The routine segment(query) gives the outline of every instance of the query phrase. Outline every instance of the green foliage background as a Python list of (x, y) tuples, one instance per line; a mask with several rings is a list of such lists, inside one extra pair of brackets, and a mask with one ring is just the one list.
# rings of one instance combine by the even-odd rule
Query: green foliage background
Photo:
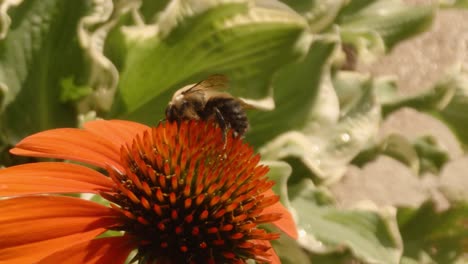
[[(379, 141), (376, 135), (382, 122), (390, 113), (403, 107), (409, 107), (430, 114), (444, 122), (454, 132), (462, 146), (467, 146), (468, 102), (468, 75), (461, 69), (450, 74), (424, 93), (408, 98), (397, 96), (394, 82), (384, 78), (376, 78), (353, 71), (357, 61), (370, 61), (388, 52), (398, 43), (428, 29), (440, 7), (436, 5), (410, 6), (398, 0), (283, 0), (181, 0), (163, 1), (141, 0), (101, 0), (71, 1), (49, 0), (4, 0), (0, 4), (0, 165), (9, 166), (26, 161), (8, 155), (8, 149), (22, 138), (35, 132), (58, 127), (79, 127), (84, 121), (96, 118), (128, 119), (154, 125), (161, 120), (168, 101), (176, 89), (216, 73), (226, 74), (230, 80), (230, 93), (246, 100), (258, 109), (249, 111), (251, 129), (245, 137), (262, 155), (264, 162), (271, 167), (270, 176), (277, 181), (276, 190), (285, 205), (293, 212), (301, 237), (297, 242), (284, 237), (273, 245), (284, 263), (447, 263), (467, 261), (468, 245), (468, 211), (466, 201), (454, 201), (448, 210), (439, 213), (430, 199), (419, 207), (409, 208), (368, 206), (344, 209), (338, 207), (329, 187), (340, 181), (349, 164), (362, 166), (381, 155), (389, 156), (408, 166), (417, 177), (426, 171), (438, 173), (449, 158), (433, 138), (425, 137), (412, 142), (397, 133)], [(445, 2), (440, 6), (467, 8), (466, 1)]]

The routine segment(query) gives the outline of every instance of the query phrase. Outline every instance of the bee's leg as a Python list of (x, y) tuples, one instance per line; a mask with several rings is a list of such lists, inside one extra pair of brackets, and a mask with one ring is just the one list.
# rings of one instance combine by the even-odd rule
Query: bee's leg
[(215, 117), (216, 115), (216, 120), (220, 126), (221, 130), (222, 128), (223, 136), (223, 141), (226, 146), (227, 129), (227, 125), (225, 120), (222, 114), (218, 108), (216, 107), (214, 107)]

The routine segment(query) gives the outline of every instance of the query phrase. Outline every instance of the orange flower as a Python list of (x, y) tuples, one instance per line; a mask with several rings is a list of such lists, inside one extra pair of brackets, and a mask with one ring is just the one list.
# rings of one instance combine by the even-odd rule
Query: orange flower
[[(86, 123), (84, 129), (55, 129), (31, 135), (18, 143), (11, 153), (20, 155), (66, 159), (100, 167), (104, 173), (76, 164), (61, 162), (44, 162), (21, 165), (0, 170), (0, 196), (9, 197), (0, 201), (0, 263), (64, 263), (120, 263), (124, 263), (131, 251), (136, 249), (135, 259), (142, 263), (245, 263), (245, 259), (254, 259), (260, 262), (281, 263), (271, 247), (270, 240), (278, 238), (279, 234), (269, 233), (257, 225), (271, 222), (291, 237), (297, 238), (295, 226), (290, 214), (278, 201), (278, 197), (271, 190), (273, 183), (265, 176), (269, 168), (258, 164), (261, 157), (254, 155), (253, 149), (239, 139), (229, 135), (224, 143), (220, 128), (203, 122), (164, 123), (152, 128), (137, 123), (116, 120), (106, 121), (101, 120)], [(88, 200), (51, 194), (64, 194), (69, 193), (95, 193), (110, 201), (109, 207)], [(117, 230), (120, 236), (97, 237), (108, 230)]]

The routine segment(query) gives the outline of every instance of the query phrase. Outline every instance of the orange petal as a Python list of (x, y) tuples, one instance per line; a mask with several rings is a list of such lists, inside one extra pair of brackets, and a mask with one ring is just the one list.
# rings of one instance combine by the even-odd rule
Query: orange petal
[(271, 260), (271, 264), (281, 264), (281, 261), (279, 257), (276, 253), (273, 247), (272, 247), (266, 252), (271, 255), (270, 260)]
[(63, 263), (64, 259), (69, 264), (80, 264), (87, 263), (85, 264), (104, 263), (124, 263), (129, 254), (136, 246), (135, 244), (131, 242), (127, 236), (122, 236), (118, 237), (110, 237), (85, 241), (46, 257), (39, 262), (41, 264), (49, 264)]
[[(263, 210), (262, 214), (279, 213), (283, 214), (282, 215), (281, 219), (278, 220), (272, 223), (285, 233), (292, 238), (296, 239), (298, 238), (298, 234), (295, 222), (290, 212), (279, 202), (278, 202), (268, 207)], [(271, 190), (272, 189), (268, 190), (264, 193), (266, 197), (271, 196), (276, 194)]]
[[(106, 231), (104, 228), (100, 228), (60, 237), (51, 239), (45, 241), (30, 243), (23, 245), (18, 245), (10, 248), (0, 249), (0, 263), (4, 264), (8, 264), (12, 263), (17, 264), (23, 264), (38, 263), (39, 260), (55, 252), (82, 242), (91, 240)], [(59, 263), (66, 263), (64, 262), (56, 262)]]
[(38, 163), (33, 163), (16, 166), (0, 170), (0, 196), (12, 196), (32, 194), (51, 193), (98, 193), (99, 191), (108, 192), (112, 191), (113, 183), (109, 178), (96, 171), (86, 167), (74, 164), (59, 162), (42, 162)]
[(256, 244), (261, 244), (270, 248), (266, 253), (271, 256), (269, 258), (271, 264), (281, 264), (280, 258), (279, 257), (276, 253), (269, 240), (256, 240), (252, 242)]
[(132, 142), (133, 138), (138, 134), (146, 130), (151, 129), (147, 126), (139, 123), (129, 121), (119, 120), (94, 120), (84, 124), (84, 128), (92, 133), (97, 135), (104, 136), (113, 144), (118, 148), (123, 144)]
[(35, 263), (40, 259), (62, 249), (84, 241), (92, 239), (96, 236), (119, 223), (118, 213), (113, 210), (96, 203), (76, 198), (59, 196), (30, 196), (0, 200), (0, 245), (0, 263)]
[(67, 159), (78, 161), (98, 166), (103, 168), (114, 167), (118, 169), (123, 169), (119, 163), (120, 159), (120, 148), (118, 148), (103, 136), (98, 136), (88, 131), (70, 128), (61, 128), (40, 132), (27, 137), (18, 143), (15, 148), (9, 150), (13, 154), (27, 156)]

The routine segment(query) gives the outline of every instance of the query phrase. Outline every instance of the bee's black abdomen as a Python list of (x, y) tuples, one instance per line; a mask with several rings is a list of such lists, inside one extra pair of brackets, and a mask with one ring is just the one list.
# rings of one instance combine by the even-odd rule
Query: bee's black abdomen
[(213, 116), (215, 107), (217, 108), (221, 114), (227, 127), (233, 129), (236, 134), (240, 136), (244, 135), (248, 128), (248, 120), (245, 112), (242, 106), (238, 100), (234, 98), (222, 98), (213, 98), (208, 101), (205, 107), (204, 115), (203, 113), (202, 118), (204, 119), (208, 119)]

